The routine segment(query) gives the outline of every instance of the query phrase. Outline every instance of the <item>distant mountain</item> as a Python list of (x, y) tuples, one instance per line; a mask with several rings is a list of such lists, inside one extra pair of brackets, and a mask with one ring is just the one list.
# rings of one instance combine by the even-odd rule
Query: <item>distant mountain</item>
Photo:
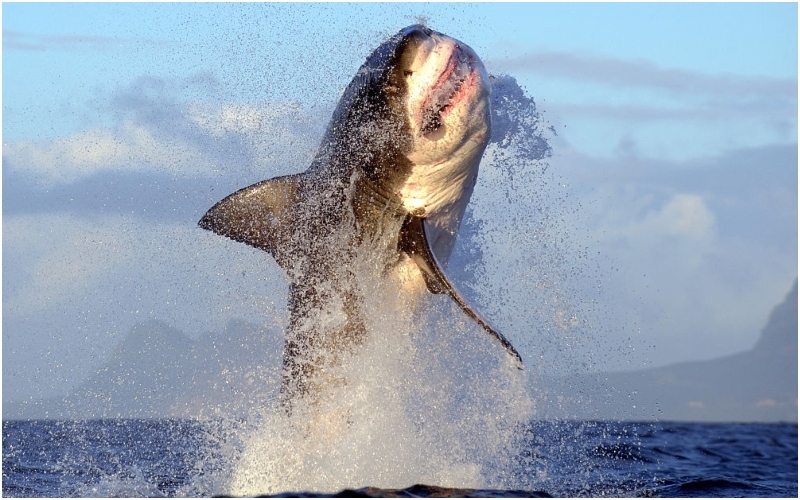
[(267, 330), (247, 323), (234, 321), (228, 323), (222, 332), (208, 333), (196, 341), (180, 331), (157, 320), (135, 325), (105, 365), (65, 397), (24, 404), (3, 403), (3, 419), (56, 418), (80, 419), (101, 418), (143, 418), (212, 416), (217, 412), (244, 414), (248, 408), (256, 407), (275, 397), (283, 344), (283, 333), (279, 330)]
[[(262, 405), (275, 398), (279, 386), (283, 333), (277, 328), (270, 330), (242, 322), (231, 321), (222, 332), (210, 332), (195, 340), (162, 322), (152, 321), (136, 325), (105, 365), (64, 398), (21, 404), (3, 403), (3, 419), (38, 418), (155, 418), (246, 414), (247, 410)], [(754, 348), (746, 352), (709, 361), (683, 363), (644, 371), (572, 376), (568, 378), (538, 378), (535, 392), (539, 418), (714, 421), (797, 421), (798, 361), (798, 286), (797, 282), (782, 304), (774, 309)]]
[(703, 362), (687, 362), (649, 370), (588, 375), (540, 381), (547, 389), (540, 405), (540, 414), (546, 418), (651, 420), (716, 421), (798, 421), (798, 284), (795, 280), (794, 286), (783, 302), (774, 309), (756, 344), (750, 351)]

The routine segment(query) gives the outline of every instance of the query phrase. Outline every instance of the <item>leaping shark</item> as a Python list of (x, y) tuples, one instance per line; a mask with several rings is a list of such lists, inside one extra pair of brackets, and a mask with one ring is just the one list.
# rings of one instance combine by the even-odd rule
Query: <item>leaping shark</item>
[[(354, 348), (366, 339), (363, 304), (353, 272), (367, 258), (380, 273), (404, 272), (433, 294), (448, 294), (462, 310), (503, 346), (520, 369), (523, 361), (510, 342), (468, 305), (444, 275), (443, 268), (452, 251), (456, 235), (476, 182), (479, 164), (491, 134), (490, 83), (483, 64), (470, 46), (419, 24), (402, 29), (372, 52), (343, 93), (310, 167), (303, 173), (278, 177), (243, 188), (218, 202), (199, 220), (200, 227), (269, 252), (288, 275), (290, 319), (285, 343), (281, 395), (283, 401), (316, 391), (324, 384), (325, 367), (336, 363), (339, 351)], [(346, 319), (335, 327), (314, 325), (313, 314), (328, 307), (343, 310)]]

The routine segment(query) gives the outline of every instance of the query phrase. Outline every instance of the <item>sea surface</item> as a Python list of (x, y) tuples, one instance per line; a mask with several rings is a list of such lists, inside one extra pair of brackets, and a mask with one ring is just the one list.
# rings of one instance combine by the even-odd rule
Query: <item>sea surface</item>
[[(381, 489), (361, 484), (342, 492), (287, 492), (282, 496), (398, 496), (511, 497), (515, 496), (594, 497), (604, 496), (707, 497), (798, 497), (798, 455), (797, 424), (743, 424), (591, 422), (562, 421), (558, 422), (533, 422), (520, 430), (521, 446), (509, 476), (510, 489), (478, 490), (443, 488), (432, 485), (409, 485), (404, 489)], [(211, 496), (219, 494), (217, 477), (230, 465), (224, 458), (221, 423), (171, 419), (157, 420), (116, 420), (80, 421), (3, 421), (2, 495), (6, 497), (107, 497)]]

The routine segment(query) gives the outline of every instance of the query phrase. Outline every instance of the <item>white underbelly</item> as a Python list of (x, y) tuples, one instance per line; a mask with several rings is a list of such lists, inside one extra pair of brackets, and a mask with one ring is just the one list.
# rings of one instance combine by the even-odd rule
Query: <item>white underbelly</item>
[(450, 161), (433, 166), (415, 166), (400, 192), (405, 208), (411, 213), (425, 218), (428, 239), (432, 251), (443, 265), (447, 263), (455, 241), (456, 235), (473, 190), (478, 169), (478, 159), (471, 162)]
[(446, 208), (459, 203), (467, 204), (471, 195), (477, 170), (477, 162), (464, 162), (450, 161), (434, 165), (420, 165), (414, 166), (409, 176), (401, 188), (399, 193), (405, 207), (409, 212), (424, 216), (434, 215)]

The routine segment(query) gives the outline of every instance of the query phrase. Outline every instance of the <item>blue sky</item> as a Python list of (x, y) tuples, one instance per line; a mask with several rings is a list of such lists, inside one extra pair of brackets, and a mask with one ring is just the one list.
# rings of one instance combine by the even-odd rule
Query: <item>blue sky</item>
[[(569, 54), (576, 57), (645, 65), (650, 71), (684, 71), (710, 78), (736, 78), (793, 82), (797, 73), (797, 17), (795, 4), (382, 4), (253, 5), (231, 4), (10, 4), (4, 5), (4, 85), (4, 138), (45, 137), (85, 128), (86, 106), (102, 98), (102, 93), (144, 74), (177, 78), (212, 73), (235, 99), (254, 100), (266, 98), (335, 100), (338, 85), (319, 86), (308, 63), (356, 67), (366, 51), (398, 26), (426, 17), (440, 30), (469, 40), (489, 64), (509, 70), (509, 59), (519, 78), (541, 102), (576, 105), (596, 102), (642, 104), (674, 109), (686, 104), (674, 90), (654, 88), (646, 82), (620, 87), (619, 81), (592, 81), (591, 75), (575, 78), (567, 68), (536, 70), (535, 55), (542, 53)], [(290, 78), (300, 85), (289, 90), (273, 83)], [(311, 40), (314, 46), (329, 46), (331, 50), (309, 53)], [(535, 62), (523, 70), (519, 60), (533, 57)], [(332, 84), (346, 85), (346, 71)], [(624, 67), (632, 72), (642, 68)], [(594, 135), (581, 129), (581, 135)]]
[[(14, 397), (48, 396), (67, 390), (101, 362), (137, 320), (161, 319), (185, 331), (216, 328), (235, 315), (262, 322), (266, 308), (280, 313), (280, 300), (264, 298), (264, 276), (281, 277), (265, 256), (196, 233), (193, 223), (204, 206), (238, 187), (298, 166), (313, 154), (314, 140), (328, 118), (315, 112), (330, 109), (366, 55), (386, 37), (418, 19), (473, 46), (491, 72), (512, 74), (526, 88), (553, 127), (550, 196), (568, 195), (574, 207), (558, 217), (575, 250), (593, 255), (579, 264), (594, 273), (586, 288), (603, 288), (590, 321), (603, 340), (594, 345), (599, 368), (614, 369), (709, 358), (747, 349), (797, 276), (797, 4), (629, 4), (7, 4), (3, 4), (3, 144), (4, 392)], [(489, 231), (504, 229), (491, 223), (495, 200), (477, 190), (474, 205), (484, 211)], [(497, 272), (522, 273), (501, 249), (485, 248), (487, 255), (509, 266)], [(510, 288), (524, 304), (530, 283), (513, 279)], [(521, 314), (508, 328), (531, 329), (538, 319)], [(570, 298), (578, 309), (591, 298), (576, 292)], [(531, 241), (521, 240), (520, 252), (537, 252)], [(241, 296), (253, 296), (247, 307), (230, 305)], [(197, 206), (189, 206), (187, 190), (196, 190)], [(239, 281), (229, 267), (254, 278)], [(523, 204), (505, 207), (527, 216)], [(192, 258), (207, 264), (199, 276)], [(497, 306), (501, 317), (520, 313)]]

